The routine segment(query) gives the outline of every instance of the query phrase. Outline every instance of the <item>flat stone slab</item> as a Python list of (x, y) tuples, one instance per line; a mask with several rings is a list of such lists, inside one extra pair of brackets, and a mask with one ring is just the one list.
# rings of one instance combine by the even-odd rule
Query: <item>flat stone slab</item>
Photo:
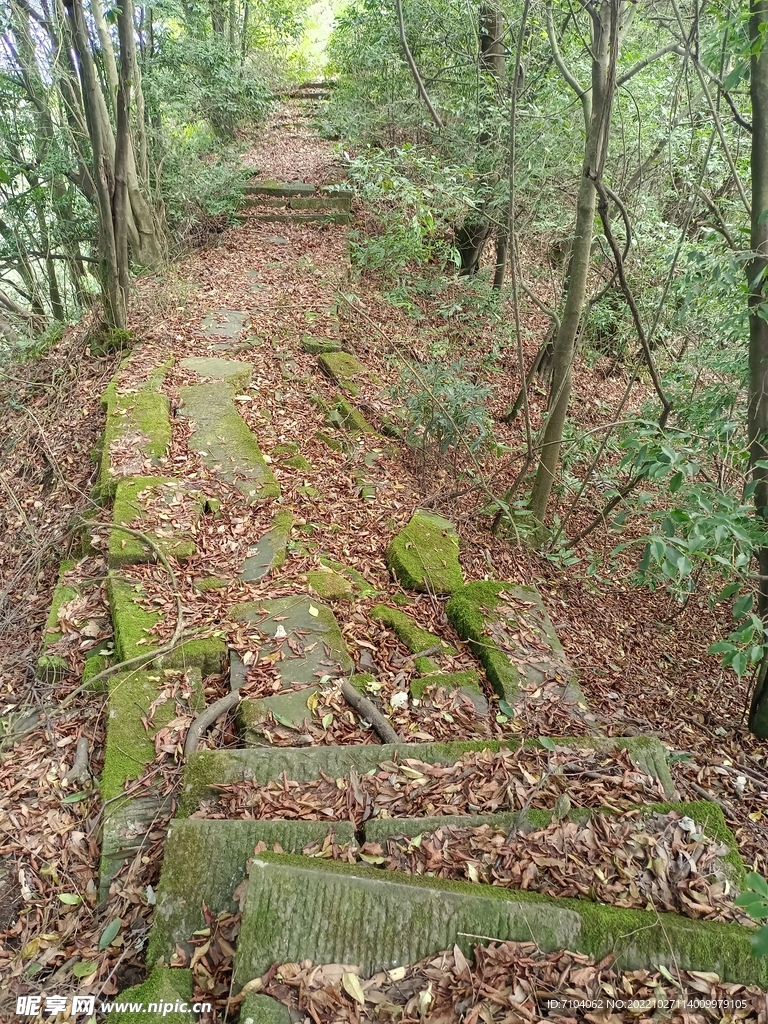
[(203, 903), (214, 915), (237, 910), (233, 894), (246, 876), (246, 865), (258, 842), (264, 842), (270, 850), (276, 842), (286, 853), (300, 853), (309, 844), (322, 841), (332, 832), (338, 843), (355, 845), (352, 824), (312, 821), (176, 820), (171, 822), (166, 842), (154, 921), (150, 938), (147, 962), (152, 965), (162, 956), (168, 961), (177, 944), (186, 949), (194, 932), (204, 927)]
[(288, 688), (295, 684), (317, 685), (323, 676), (335, 676), (349, 674), (353, 669), (353, 663), (346, 648), (339, 626), (331, 609), (308, 594), (237, 605), (230, 613), (236, 621), (252, 624), (267, 640), (259, 650), (260, 657), (269, 657), (280, 650), (286, 656), (275, 664), (282, 686)]
[(316, 337), (306, 334), (302, 338), (302, 347), (304, 351), (310, 354), (319, 354), (333, 352), (338, 352), (342, 350), (341, 342), (336, 339), (327, 337)]
[[(109, 1014), (110, 1020), (118, 1024), (198, 1024), (201, 1014), (192, 1011), (194, 979), (192, 971), (187, 969), (159, 967), (140, 985), (123, 990), (116, 1001), (126, 1008), (119, 1012), (113, 1002), (113, 1010)], [(262, 1021), (256, 1020), (253, 1024), (283, 1024), (281, 1017), (269, 1022), (266, 1018)], [(182, 1010), (182, 1005), (188, 1009)]]
[[(192, 500), (185, 492), (185, 487), (180, 481), (169, 478), (151, 477), (120, 478), (115, 493), (112, 518), (113, 523), (126, 526), (146, 534), (165, 555), (181, 561), (187, 560), (196, 553), (196, 546), (191, 535), (173, 528), (174, 513), (181, 511), (180, 506), (184, 500)], [(108, 566), (113, 569), (124, 565), (157, 562), (157, 556), (151, 547), (138, 538), (117, 529), (109, 531), (108, 546)], [(155, 511), (166, 516), (169, 525), (164, 531), (161, 526), (153, 530), (143, 524), (148, 500), (159, 501), (160, 509)], [(203, 501), (201, 497), (196, 503), (195, 519), (202, 513)]]
[(263, 578), (270, 572), (280, 567), (285, 562), (287, 542), (290, 536), (293, 520), (291, 513), (287, 511), (281, 511), (275, 517), (272, 526), (249, 551), (240, 574), (240, 579), (245, 582), (253, 582)]
[(387, 564), (403, 588), (440, 595), (450, 594), (462, 585), (463, 577), (459, 561), (459, 542), (454, 525), (448, 520), (436, 514), (422, 510), (417, 510), (406, 527), (390, 542), (386, 552)]
[(410, 681), (410, 693), (414, 699), (421, 699), (427, 686), (433, 686), (453, 690), (458, 689), (470, 699), (475, 706), (478, 716), (485, 717), (489, 714), (489, 705), (481, 687), (478, 674), (474, 670), (428, 673)]
[(584, 699), (538, 591), (532, 587), (520, 587), (504, 582), (486, 581), (470, 583), (456, 591), (446, 607), (448, 619), (462, 638), (466, 639), (485, 668), (488, 678), (497, 694), (512, 703), (522, 698), (520, 685), (533, 684), (536, 688), (552, 681), (558, 684), (564, 702), (587, 709)]
[[(201, 800), (210, 798), (217, 786), (245, 778), (263, 784), (284, 774), (291, 780), (305, 782), (318, 778), (321, 771), (335, 778), (346, 776), (352, 768), (359, 773), (373, 770), (386, 761), (410, 758), (430, 763), (451, 764), (467, 753), (487, 750), (495, 753), (502, 749), (518, 749), (520, 742), (512, 739), (506, 742), (482, 740), (439, 743), (408, 743), (373, 745), (294, 748), (278, 747), (267, 749), (202, 751), (192, 755), (186, 765), (180, 801), (179, 816), (187, 816), (197, 809)], [(591, 749), (607, 753), (626, 750), (638, 770), (659, 781), (666, 796), (673, 798), (674, 786), (668, 768), (665, 749), (657, 738), (650, 737), (579, 737), (554, 739), (555, 744), (578, 750)]]
[(351, 353), (338, 351), (321, 353), (317, 357), (318, 363), (323, 372), (336, 384), (351, 395), (357, 395), (359, 391), (356, 380), (366, 372), (365, 368)]
[[(111, 615), (114, 627), (115, 653), (120, 662), (150, 653), (159, 646), (158, 638), (151, 632), (163, 616), (147, 609), (142, 602), (143, 591), (124, 581), (116, 571), (109, 571), (107, 578), (107, 589)], [(227, 652), (226, 643), (215, 637), (187, 640), (172, 652), (156, 657), (153, 662), (157, 667), (179, 669), (199, 668), (204, 676), (219, 672)]]
[(226, 381), (237, 389), (243, 389), (251, 382), (252, 364), (215, 357), (191, 357), (182, 360), (180, 365), (185, 369), (191, 370), (201, 377), (217, 381)]
[(279, 487), (261, 452), (256, 439), (237, 410), (231, 385), (224, 382), (181, 387), (182, 408), (179, 413), (194, 421), (194, 430), (189, 440), (189, 448), (201, 454), (207, 464), (223, 479), (237, 487), (250, 502), (279, 496)]
[(752, 930), (738, 925), (690, 920), (674, 914), (617, 908), (575, 899), (562, 899), (486, 885), (434, 879), (291, 856), (260, 854), (252, 860), (234, 971), (235, 992), (276, 963), (311, 961), (317, 964), (339, 963), (359, 965), (363, 976), (411, 963), (458, 944), (467, 956), (479, 939), (494, 939), (536, 943), (545, 952), (569, 948), (598, 960), (612, 954), (622, 969), (658, 969), (659, 964), (687, 970), (714, 971), (727, 982), (768, 985), (768, 961), (751, 955)]
[(223, 309), (208, 313), (204, 318), (201, 324), (201, 330), (205, 337), (216, 340), (223, 338), (232, 340), (237, 339), (248, 321), (248, 314), (242, 311)]
[(102, 822), (101, 854), (99, 870), (99, 895), (102, 900), (108, 895), (112, 881), (127, 861), (131, 861), (151, 844), (150, 834), (159, 822), (165, 822), (173, 810), (173, 797), (160, 798), (151, 797), (130, 797), (106, 808)]
[(354, 596), (354, 587), (350, 580), (328, 567), (307, 571), (307, 582), (312, 591), (321, 599), (333, 601), (350, 601)]

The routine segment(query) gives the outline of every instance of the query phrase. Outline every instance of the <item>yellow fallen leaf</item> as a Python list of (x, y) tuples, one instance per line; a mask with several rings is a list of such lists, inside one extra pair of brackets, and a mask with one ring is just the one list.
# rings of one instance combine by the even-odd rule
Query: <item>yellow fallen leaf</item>
[(342, 977), (342, 985), (345, 991), (356, 1001), (362, 1006), (365, 1002), (365, 998), (359, 978), (355, 975), (345, 971)]

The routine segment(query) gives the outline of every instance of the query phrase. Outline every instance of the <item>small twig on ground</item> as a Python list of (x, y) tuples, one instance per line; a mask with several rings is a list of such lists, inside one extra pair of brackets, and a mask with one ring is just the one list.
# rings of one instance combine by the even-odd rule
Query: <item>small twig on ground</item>
[(344, 698), (365, 720), (369, 722), (383, 743), (398, 743), (402, 742), (401, 738), (393, 728), (385, 717), (367, 697), (363, 696), (348, 680), (342, 680), (340, 684), (340, 690)]

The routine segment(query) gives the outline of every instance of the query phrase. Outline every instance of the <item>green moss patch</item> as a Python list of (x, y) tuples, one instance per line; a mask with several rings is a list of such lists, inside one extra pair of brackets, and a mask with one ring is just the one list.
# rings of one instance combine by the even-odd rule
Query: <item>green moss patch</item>
[(344, 577), (350, 584), (354, 592), (359, 595), (365, 597), (372, 596), (377, 593), (376, 588), (356, 569), (328, 556), (321, 555), (320, 559), (321, 565), (333, 570), (336, 573)]
[(237, 487), (249, 501), (279, 497), (279, 487), (261, 452), (256, 439), (237, 410), (232, 388), (228, 383), (219, 382), (181, 388), (182, 414), (194, 421), (194, 430), (189, 440), (189, 447), (200, 454), (206, 463), (223, 479)]
[(169, 401), (159, 390), (167, 368), (161, 366), (147, 384), (136, 392), (124, 393), (118, 390), (117, 377), (113, 379), (102, 397), (102, 404), (106, 412), (106, 420), (99, 474), (96, 486), (97, 497), (104, 502), (113, 495), (119, 476), (112, 465), (111, 449), (126, 438), (130, 438), (131, 455), (158, 463), (167, 453), (171, 438)]
[[(119, 479), (115, 493), (112, 520), (115, 524), (129, 526), (147, 535), (167, 557), (172, 557), (180, 561), (189, 560), (196, 552), (196, 546), (190, 537), (174, 531), (171, 536), (162, 536), (144, 527), (143, 523), (147, 501), (159, 495), (170, 516), (184, 486), (176, 480), (157, 477), (131, 477)], [(156, 561), (156, 556), (152, 549), (139, 538), (116, 529), (109, 532), (108, 547), (108, 566), (113, 569), (126, 565)], [(197, 516), (203, 513), (203, 501), (201, 497), (198, 501)]]
[(318, 355), (318, 363), (323, 372), (335, 383), (350, 395), (357, 395), (359, 390), (356, 381), (365, 371), (365, 367), (350, 353), (340, 351), (322, 353)]
[(58, 580), (53, 596), (46, 624), (46, 629), (43, 640), (43, 652), (38, 660), (36, 674), (38, 679), (50, 684), (59, 683), (69, 672), (69, 664), (64, 656), (49, 653), (47, 649), (62, 639), (63, 635), (59, 627), (58, 615), (62, 606), (80, 595), (79, 587), (63, 582), (63, 578), (77, 563), (73, 560), (67, 560), (61, 563)]
[[(489, 581), (471, 583), (455, 591), (446, 607), (448, 619), (462, 638), (467, 639), (486, 670), (488, 678), (497, 694), (510, 702), (518, 697), (520, 684), (540, 684), (549, 678), (561, 679), (564, 700), (583, 704), (583, 696), (575, 681), (559, 640), (536, 589), (532, 587), (519, 587), (506, 582)], [(519, 638), (524, 634), (533, 634), (537, 640), (529, 647)]]
[(140, 1010), (127, 1009), (122, 1012), (110, 1012), (109, 1019), (120, 1024), (190, 1024), (199, 1022), (199, 1013), (193, 1013), (190, 1008), (186, 1013), (176, 1009), (182, 1005), (193, 1006), (193, 978), (191, 970), (181, 969), (171, 969), (163, 967), (155, 969), (146, 981), (140, 985), (124, 990), (113, 1001), (129, 1005), (141, 1006)]
[(406, 589), (437, 594), (450, 594), (462, 586), (463, 578), (459, 560), (459, 542), (454, 526), (450, 521), (433, 513), (418, 510), (404, 529), (389, 544), (386, 554), (387, 564), (402, 586)]
[(322, 599), (332, 601), (350, 601), (354, 595), (354, 589), (351, 582), (342, 575), (327, 567), (323, 567), (318, 569), (307, 571), (307, 581), (310, 589)]

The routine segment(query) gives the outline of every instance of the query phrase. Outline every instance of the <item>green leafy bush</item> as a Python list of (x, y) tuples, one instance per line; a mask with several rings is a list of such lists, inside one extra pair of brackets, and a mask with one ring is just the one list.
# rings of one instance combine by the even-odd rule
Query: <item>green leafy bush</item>
[(474, 455), (489, 446), (492, 441), (492, 421), (485, 404), (491, 393), (490, 388), (475, 383), (466, 376), (462, 361), (450, 364), (432, 363), (417, 367), (407, 364), (401, 368), (401, 383), (393, 389), (393, 396), (402, 403), (407, 424), (406, 440), (409, 445), (422, 451), (425, 455), (431, 451), (444, 455), (452, 449), (455, 453), (462, 443)]

